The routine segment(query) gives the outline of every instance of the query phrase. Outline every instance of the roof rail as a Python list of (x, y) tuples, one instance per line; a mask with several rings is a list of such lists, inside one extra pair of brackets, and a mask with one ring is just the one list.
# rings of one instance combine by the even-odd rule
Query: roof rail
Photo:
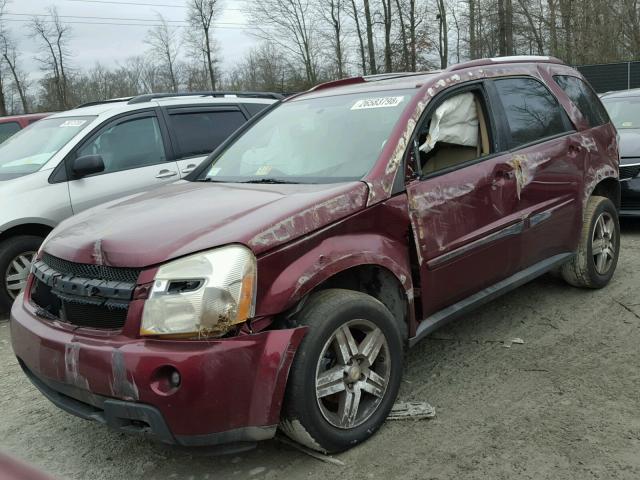
[(445, 71), (449, 72), (461, 70), (467, 68), (479, 66), (486, 66), (504, 63), (551, 63), (564, 65), (564, 62), (554, 57), (546, 56), (506, 56), (504, 57), (499, 57), (479, 59), (465, 62), (450, 67)]
[(308, 90), (309, 92), (314, 91), (341, 86), (370, 82), (380, 81), (390, 79), (425, 75), (430, 74), (438, 73), (441, 71), (434, 71), (430, 72), (394, 72), (370, 75), (345, 78), (319, 84)]
[(136, 104), (145, 103), (156, 99), (193, 96), (221, 98), (228, 97), (259, 98), (279, 100), (285, 97), (281, 94), (270, 92), (245, 92), (223, 91), (206, 91), (202, 92), (193, 92), (171, 93), (154, 93), (139, 95), (129, 99), (128, 104)]
[(80, 108), (92, 106), (105, 104), (122, 102), (126, 102), (130, 101), (130, 100), (135, 97), (125, 97), (121, 98), (117, 98), (98, 101), (94, 101), (88, 102), (81, 104), (74, 108)]

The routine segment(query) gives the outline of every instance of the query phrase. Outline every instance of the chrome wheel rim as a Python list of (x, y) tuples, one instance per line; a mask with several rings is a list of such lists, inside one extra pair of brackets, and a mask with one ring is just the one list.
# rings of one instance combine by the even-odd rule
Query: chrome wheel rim
[(6, 272), (5, 273), (5, 288), (11, 299), (15, 299), (26, 287), (27, 279), (30, 272), (32, 262), (36, 252), (31, 251), (25, 252), (17, 256), (10, 262)]
[(361, 425), (373, 415), (380, 405), (386, 393), (391, 371), (391, 360), (388, 342), (382, 331), (374, 324), (367, 320), (359, 319), (347, 322), (334, 332), (324, 346), (317, 365), (316, 372), (315, 392), (318, 405), (323, 416), (331, 425), (343, 429), (349, 429)]
[(616, 248), (616, 232), (614, 218), (607, 212), (603, 212), (598, 218), (596, 222), (592, 237), (592, 255), (596, 271), (601, 275), (608, 273), (612, 266), (615, 258)]

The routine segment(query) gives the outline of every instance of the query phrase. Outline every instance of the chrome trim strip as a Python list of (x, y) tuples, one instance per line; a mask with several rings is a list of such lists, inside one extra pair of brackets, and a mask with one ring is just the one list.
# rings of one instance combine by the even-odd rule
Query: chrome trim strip
[(428, 268), (436, 268), (441, 265), (461, 256), (472, 250), (510, 236), (518, 235), (524, 231), (525, 224), (523, 220), (519, 221), (519, 222), (467, 244), (431, 260), (427, 262)]

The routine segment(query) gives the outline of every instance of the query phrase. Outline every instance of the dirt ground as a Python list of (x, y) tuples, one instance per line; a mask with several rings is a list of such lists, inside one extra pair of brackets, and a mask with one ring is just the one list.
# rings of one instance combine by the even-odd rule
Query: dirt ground
[[(601, 291), (580, 291), (548, 276), (519, 289), (434, 334), (408, 353), (401, 400), (427, 401), (436, 407), (437, 417), (433, 420), (388, 422), (371, 441), (337, 457), (344, 466), (322, 463), (274, 439), (249, 452), (216, 458), (204, 452), (172, 449), (114, 432), (66, 414), (46, 401), (21, 373), (9, 345), (9, 324), (0, 321), (0, 449), (35, 465), (58, 478), (122, 479), (126, 478), (167, 479), (319, 479), (332, 478), (373, 479), (636, 479), (640, 476), (640, 222), (623, 224), (623, 249), (617, 274), (609, 287)], [(518, 337), (526, 342), (506, 348), (502, 342)]]

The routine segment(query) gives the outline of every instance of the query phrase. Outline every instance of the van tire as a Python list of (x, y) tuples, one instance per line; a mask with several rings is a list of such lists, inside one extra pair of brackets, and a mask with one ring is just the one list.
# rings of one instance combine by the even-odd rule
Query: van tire
[[(592, 196), (588, 201), (584, 214), (583, 226), (579, 245), (576, 254), (572, 260), (562, 266), (562, 275), (565, 281), (574, 287), (597, 289), (605, 287), (610, 281), (616, 268), (620, 250), (620, 229), (617, 211), (612, 201), (606, 197)], [(598, 263), (603, 255), (594, 256), (594, 249), (599, 247), (600, 242), (607, 246), (606, 250), (611, 253), (606, 255), (604, 264)], [(606, 231), (604, 240), (600, 238), (603, 231)], [(607, 226), (603, 230), (603, 225)]]
[(41, 237), (33, 235), (18, 235), (0, 242), (0, 312), (9, 312), (14, 300), (7, 287), (7, 281), (9, 270), (12, 264), (13, 260), (24, 254), (33, 253), (37, 252), (41, 245), (44, 239)]
[[(384, 422), (396, 399), (401, 382), (403, 366), (403, 344), (400, 330), (391, 312), (378, 300), (361, 292), (339, 289), (328, 289), (312, 294), (294, 320), (300, 326), (307, 326), (308, 330), (295, 356), (289, 376), (280, 423), (280, 430), (295, 441), (315, 450), (327, 453), (341, 452), (361, 443), (373, 435)], [(317, 382), (325, 372), (325, 379), (332, 371), (337, 377), (326, 385), (337, 386), (341, 391), (326, 395), (317, 391)], [(341, 407), (357, 397), (359, 408), (350, 410), (351, 416), (345, 414), (348, 410)], [(367, 357), (367, 345), (382, 345)], [(347, 355), (341, 346), (346, 344), (352, 345)], [(376, 387), (385, 384), (384, 389)]]

